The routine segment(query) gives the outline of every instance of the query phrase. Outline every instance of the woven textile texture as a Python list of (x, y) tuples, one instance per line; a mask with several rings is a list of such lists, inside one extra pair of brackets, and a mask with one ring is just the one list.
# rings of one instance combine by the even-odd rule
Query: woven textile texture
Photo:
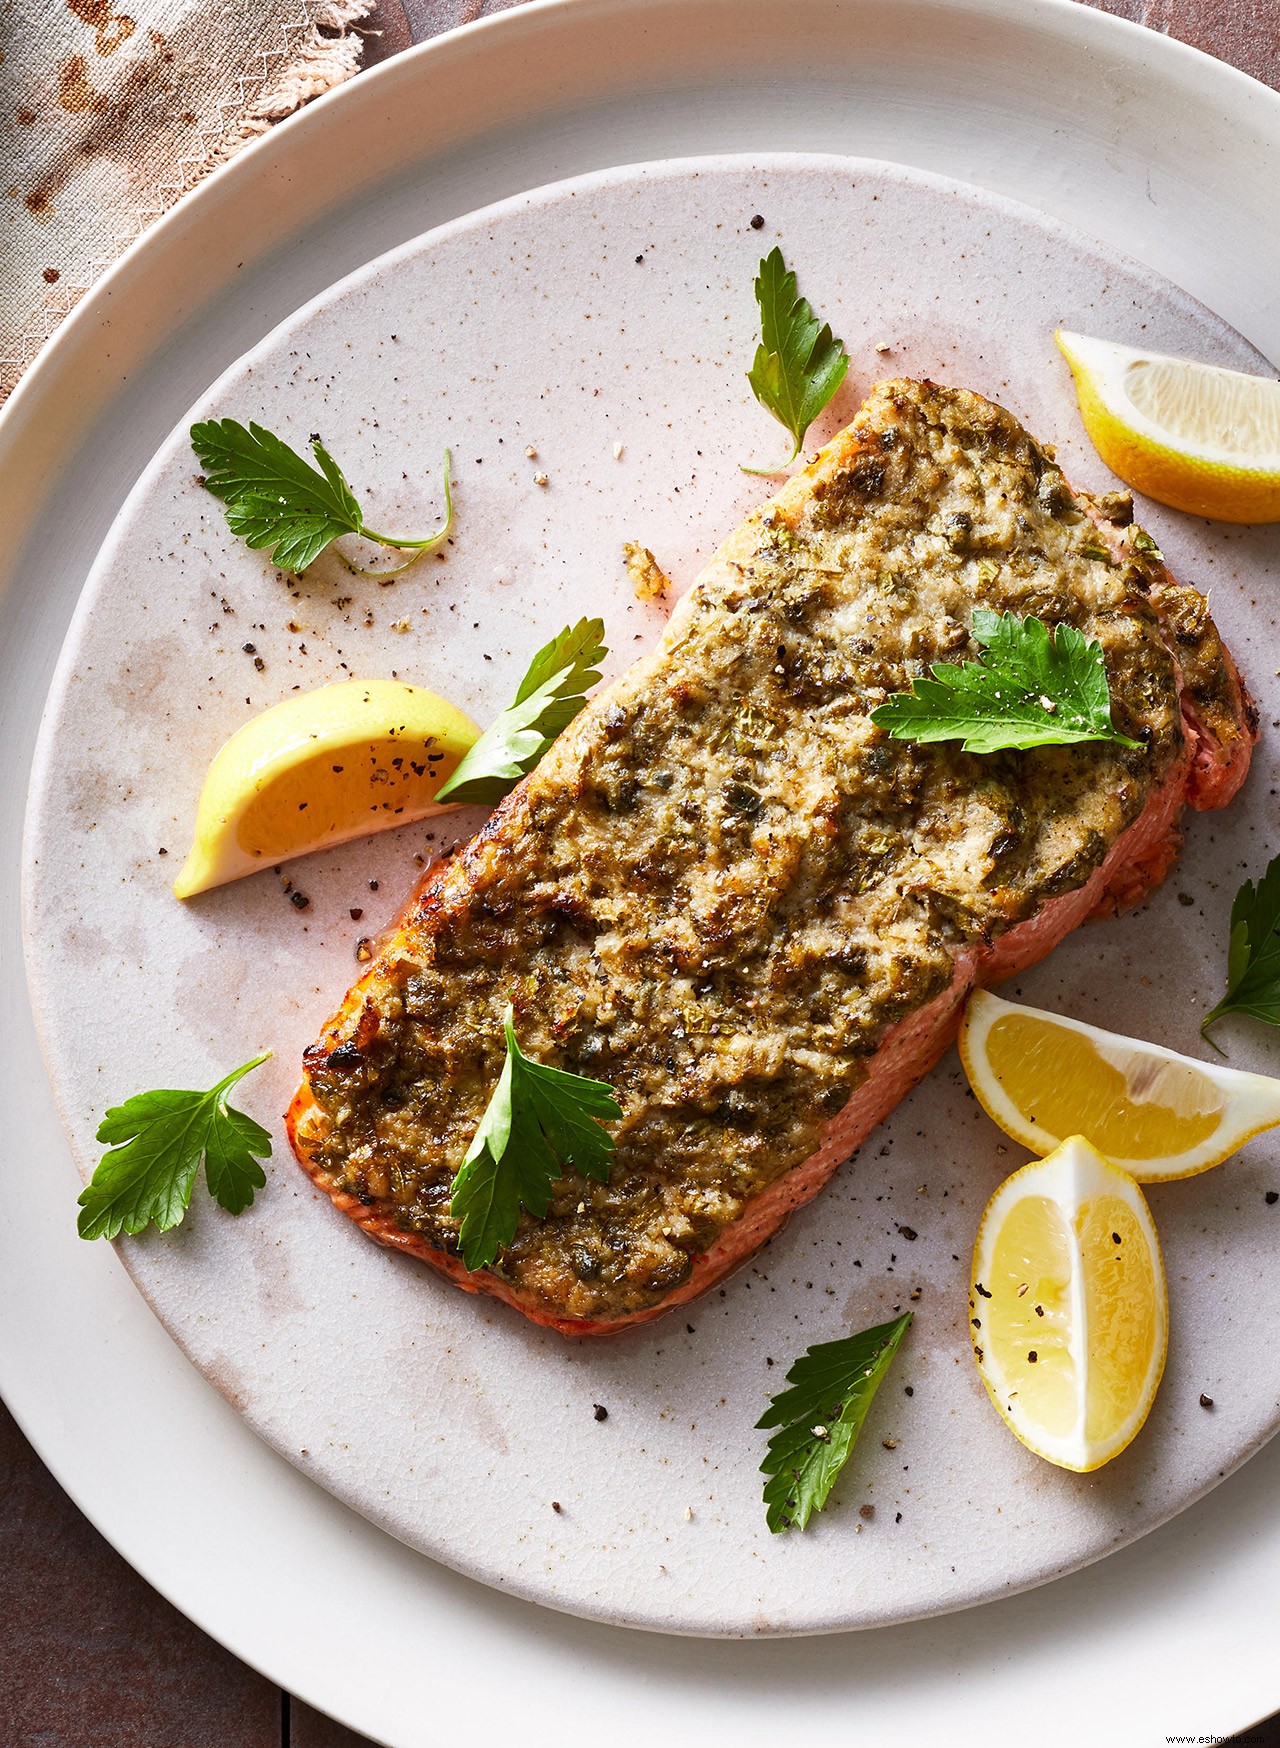
[(282, 117), (360, 69), (363, 42), (357, 28), (373, 0), (0, 0), (0, 398), (7, 394), (53, 328), (134, 237), (213, 167)]

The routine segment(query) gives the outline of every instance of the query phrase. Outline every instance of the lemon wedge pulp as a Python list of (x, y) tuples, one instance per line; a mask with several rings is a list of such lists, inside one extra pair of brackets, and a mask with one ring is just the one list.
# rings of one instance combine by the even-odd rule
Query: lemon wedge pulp
[(985, 1110), (1005, 1132), (1036, 1153), (1045, 1154), (1073, 1133), (1083, 1135), (1133, 1178), (1148, 1183), (1187, 1177), (1216, 1166), (1256, 1134), (1280, 1124), (1280, 1081), (1202, 1061), (1054, 1014), (1014, 1004), (979, 989), (968, 999), (958, 1046), (972, 1089)]
[(1055, 338), (1073, 372), (1084, 427), (1102, 459), (1127, 485), (1179, 510), (1228, 522), (1258, 523), (1280, 521), (1280, 385), (1278, 381), (1058, 330)]
[(971, 1336), (980, 1373), (996, 1410), (1026, 1447), (1058, 1466), (1078, 1471), (1093, 1471), (1122, 1451), (1142, 1427), (1155, 1396), (1167, 1350), (1167, 1294), (1158, 1237), (1139, 1186), (1080, 1137), (1072, 1137), (1048, 1156), (1017, 1171), (996, 1191), (985, 1211), (975, 1246), (971, 1292)]
[(435, 693), (394, 680), (350, 681), (330, 685), (290, 698), (258, 715), (236, 732), (213, 759), (200, 794), (192, 849), (173, 887), (182, 899), (248, 874), (264, 866), (436, 813), (435, 794), (479, 736), (479, 730), (462, 712)]

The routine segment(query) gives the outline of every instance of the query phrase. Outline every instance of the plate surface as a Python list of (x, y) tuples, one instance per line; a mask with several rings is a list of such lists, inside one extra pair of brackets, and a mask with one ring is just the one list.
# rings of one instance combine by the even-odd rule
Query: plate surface
[[(184, 420), (129, 500), (86, 589), (64, 654), (37, 754), (28, 878), (31, 977), (47, 1054), (82, 1170), (102, 1106), (149, 1084), (207, 1084), (260, 1047), (278, 1052), (244, 1100), (257, 1115), (286, 1105), (300, 1052), (354, 974), (353, 942), (386, 923), (445, 826), (410, 828), (289, 867), (311, 906), (299, 913), (270, 871), (181, 908), (168, 891), (209, 757), (233, 729), (296, 686), (390, 672), (443, 690), (482, 722), (505, 701), (534, 647), (580, 612), (604, 611), (615, 668), (653, 639), (663, 614), (632, 599), (619, 558), (623, 538), (641, 538), (682, 585), (762, 491), (736, 464), (775, 452), (779, 434), (751, 400), (742, 374), (755, 340), (750, 278), (761, 249), (778, 241), (854, 357), (850, 380), (817, 436), (839, 427), (876, 374), (933, 375), (999, 398), (1057, 448), (1070, 477), (1097, 490), (1110, 482), (1081, 434), (1068, 374), (1051, 341), (1057, 323), (1253, 370), (1266, 363), (1218, 320), (1147, 271), (1005, 200), (895, 167), (819, 157), (685, 162), (609, 173), (514, 200), (418, 240), (322, 296), (224, 377), (197, 412), (258, 418), (299, 444), (318, 428), (380, 526), (430, 524), (438, 452), (450, 443), (460, 477), (455, 545), (387, 587), (353, 577), (332, 557), (292, 584), (236, 541), (195, 477)], [(1280, 1314), (1265, 1192), (1280, 1155), (1265, 1137), (1217, 1174), (1152, 1194), (1169, 1265), (1173, 1335), (1166, 1384), (1142, 1440), (1099, 1476), (1069, 1477), (1030, 1458), (993, 1417), (968, 1356), (964, 1281), (977, 1217), (997, 1179), (1021, 1159), (975, 1109), (951, 1056), (817, 1201), (725, 1288), (681, 1314), (608, 1343), (565, 1343), (369, 1244), (294, 1168), (280, 1126), (267, 1191), (239, 1222), (201, 1205), (178, 1233), (128, 1243), (124, 1261), (171, 1333), (251, 1425), (308, 1474), (408, 1544), (505, 1590), (604, 1621), (701, 1634), (805, 1633), (912, 1619), (1039, 1583), (1135, 1538), (1208, 1488), (1275, 1429), (1280, 1365), (1231, 1337), (1240, 1322)], [(1016, 988), (1030, 1000), (1194, 1050), (1197, 1017), (1215, 996), (1237, 870), (1261, 866), (1271, 759), (1264, 745), (1245, 799), (1224, 816), (1191, 823), (1183, 867), (1141, 913), (1077, 935)], [(771, 1538), (762, 1525), (755, 1421), (785, 1366), (804, 1345), (883, 1319), (916, 1292), (916, 1325), (835, 1508), (803, 1537)], [(1215, 612), (1269, 719), (1279, 706), (1257, 594), (1271, 535), (1197, 525), (1153, 507), (1146, 519), (1177, 573), (1213, 589)], [(1232, 1061), (1265, 1067), (1265, 1044), (1241, 1034)]]

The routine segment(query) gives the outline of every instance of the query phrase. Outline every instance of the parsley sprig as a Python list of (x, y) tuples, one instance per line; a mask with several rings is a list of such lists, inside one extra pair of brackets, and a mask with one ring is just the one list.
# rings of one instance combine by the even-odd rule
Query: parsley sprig
[(812, 1513), (823, 1509), (834, 1484), (852, 1452), (877, 1391), (913, 1318), (909, 1311), (891, 1321), (840, 1340), (813, 1345), (795, 1362), (785, 1379), (790, 1387), (777, 1395), (756, 1426), (761, 1429), (776, 1428), (760, 1471), (767, 1476), (763, 1491), (768, 1528), (775, 1534), (792, 1527), (803, 1531)]
[(582, 618), (575, 626), (565, 628), (535, 655), (513, 701), (483, 733), (436, 795), (440, 802), (493, 804), (507, 794), (521, 778), (535, 767), (554, 740), (582, 709), (586, 691), (600, 680), (598, 665), (608, 653), (603, 641), (603, 620)]
[(831, 400), (844, 379), (849, 363), (842, 341), (834, 337), (830, 325), (819, 321), (807, 300), (799, 295), (796, 276), (787, 266), (777, 246), (760, 263), (754, 287), (761, 323), (761, 338), (747, 379), (757, 399), (793, 437), (793, 450), (778, 468), (743, 468), (747, 473), (766, 474), (781, 472), (798, 456), (807, 429)]
[(621, 1117), (621, 1109), (608, 1084), (534, 1062), (521, 1052), (515, 1033), (511, 1006), (503, 1016), (507, 1055), (500, 1078), (453, 1183), (449, 1213), (460, 1221), (459, 1244), (467, 1269), (485, 1268), (515, 1236), (522, 1207), (542, 1219), (550, 1203), (553, 1183), (569, 1166), (604, 1183), (608, 1179), (615, 1142), (600, 1123)]
[(236, 1215), (249, 1205), (266, 1180), (258, 1160), (271, 1156), (270, 1134), (248, 1115), (226, 1104), (230, 1088), (269, 1058), (267, 1051), (239, 1067), (208, 1091), (156, 1090), (134, 1096), (121, 1105), (107, 1109), (96, 1136), (111, 1147), (99, 1163), (90, 1182), (79, 1198), (78, 1233), (85, 1240), (137, 1233), (153, 1223), (162, 1231), (178, 1226), (188, 1209), (198, 1169), (203, 1161), (208, 1190), (224, 1209)]
[(985, 652), (981, 662), (933, 664), (930, 678), (917, 678), (908, 692), (896, 694), (871, 713), (871, 720), (896, 739), (926, 743), (961, 740), (963, 751), (981, 753), (1101, 740), (1136, 749), (1143, 744), (1118, 732), (1111, 723), (1111, 702), (1101, 644), (1069, 625), (1059, 624), (1052, 632), (1040, 619), (978, 608), (972, 615), (972, 636)]
[(371, 572), (343, 558), (352, 570), (371, 575), (393, 575), (440, 545), (450, 533), (453, 519), (450, 453), (445, 450), (444, 475), (445, 518), (439, 529), (423, 538), (386, 535), (370, 529), (343, 473), (316, 434), (310, 440), (316, 467), (267, 429), (252, 421), (247, 427), (232, 418), (196, 423), (189, 435), (204, 472), (203, 484), (224, 503), (228, 527), (253, 549), (272, 547), (272, 560), (280, 568), (301, 574), (336, 538), (354, 533), (380, 546), (413, 553), (404, 565)]
[(1202, 1022), (1201, 1031), (1207, 1038), (1207, 1028), (1229, 1013), (1244, 1014), (1273, 1025), (1280, 1025), (1280, 855), (1272, 859), (1257, 884), (1245, 880), (1237, 893), (1231, 911), (1226, 993)]

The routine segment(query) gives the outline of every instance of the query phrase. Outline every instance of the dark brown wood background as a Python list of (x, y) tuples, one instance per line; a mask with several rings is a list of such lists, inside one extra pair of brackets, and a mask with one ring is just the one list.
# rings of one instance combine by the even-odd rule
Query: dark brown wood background
[[(360, 1748), (364, 1740), (283, 1693), (209, 1639), (153, 1591), (84, 1519), (36, 1457), (7, 1412), (0, 1405), (0, 1743), (5, 1748)], [(1090, 0), (1119, 15), (1185, 40), (1280, 89), (1280, 0)], [(369, 23), (366, 66), (455, 25), (504, 9), (520, 0), (381, 0)], [(1259, 1748), (1280, 1748), (1280, 1713), (1237, 1741)]]

